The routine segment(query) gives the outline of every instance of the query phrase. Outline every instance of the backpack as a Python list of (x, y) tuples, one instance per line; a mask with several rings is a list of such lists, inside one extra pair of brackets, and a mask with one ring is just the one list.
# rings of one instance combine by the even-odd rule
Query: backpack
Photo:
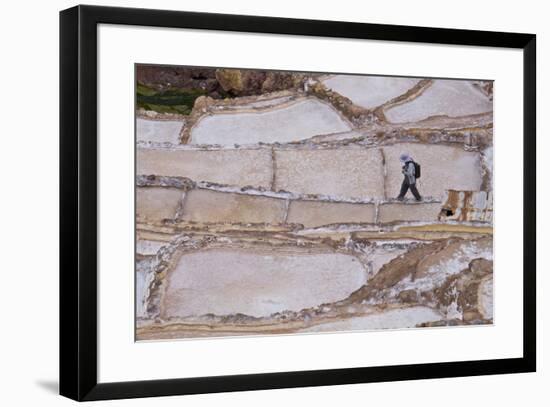
[(417, 179), (421, 177), (421, 168), (420, 164), (414, 161), (411, 162), (414, 164), (415, 172), (415, 178)]

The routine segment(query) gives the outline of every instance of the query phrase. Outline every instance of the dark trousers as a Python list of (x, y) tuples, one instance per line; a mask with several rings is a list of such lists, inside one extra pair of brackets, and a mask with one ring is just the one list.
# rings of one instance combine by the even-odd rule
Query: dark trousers
[(416, 200), (420, 201), (421, 197), (417, 189), (415, 184), (409, 184), (409, 183), (406, 177), (405, 177), (403, 181), (401, 186), (400, 193), (397, 199), (403, 199), (409, 189), (410, 189)]

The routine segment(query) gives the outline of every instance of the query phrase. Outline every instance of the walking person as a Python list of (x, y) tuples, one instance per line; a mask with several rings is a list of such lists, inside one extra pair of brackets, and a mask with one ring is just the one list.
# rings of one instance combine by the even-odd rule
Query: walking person
[(416, 164), (410, 155), (406, 153), (402, 153), (400, 156), (400, 161), (402, 165), (402, 172), (404, 176), (399, 195), (397, 198), (398, 200), (403, 201), (406, 194), (409, 189), (412, 193), (417, 201), (421, 201), (422, 199), (417, 189), (416, 184), (417, 178), (421, 177), (420, 176), (420, 166)]

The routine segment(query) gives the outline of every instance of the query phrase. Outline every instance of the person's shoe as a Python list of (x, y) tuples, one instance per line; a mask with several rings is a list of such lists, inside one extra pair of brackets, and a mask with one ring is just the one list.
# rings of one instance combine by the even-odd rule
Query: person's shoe
[(422, 196), (420, 199), (416, 199), (417, 202), (422, 202), (423, 200)]
[(397, 197), (396, 200), (398, 201), (402, 201), (400, 202), (404, 201), (404, 197)]

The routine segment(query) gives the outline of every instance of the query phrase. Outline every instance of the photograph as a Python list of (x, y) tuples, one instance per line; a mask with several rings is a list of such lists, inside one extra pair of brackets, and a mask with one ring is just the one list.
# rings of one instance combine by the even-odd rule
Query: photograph
[(550, 351), (543, 352), (549, 336), (550, 311), (550, 249), (550, 217), (544, 209), (550, 200), (550, 183), (543, 173), (550, 144), (550, 96), (550, 25), (542, 2), (463, 2), (452, 7), (439, 1), (341, 2), (263, 2), (248, 0), (86, 2), (8, 2), (2, 29), (4, 133), (0, 163), (4, 175), (2, 207), (5, 288), (0, 296), (5, 321), (0, 354), (2, 387), (0, 406), (74, 406), (76, 402), (103, 402), (106, 406), (203, 407), (331, 407), (343, 403), (417, 407), (538, 406), (550, 399)]
[(139, 341), (215, 337), (367, 331), (385, 329), (416, 329), (493, 324), (493, 81), (487, 79), (395, 77), (383, 75), (142, 64), (135, 64), (135, 339)]

